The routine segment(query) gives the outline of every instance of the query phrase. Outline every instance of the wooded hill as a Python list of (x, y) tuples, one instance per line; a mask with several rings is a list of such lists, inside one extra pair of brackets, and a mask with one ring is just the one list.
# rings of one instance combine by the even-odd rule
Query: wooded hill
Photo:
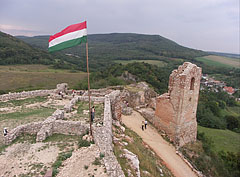
[[(98, 70), (103, 68), (114, 62), (114, 60), (162, 60), (166, 61), (170, 58), (176, 58), (191, 59), (200, 56), (208, 55), (205, 52), (184, 47), (172, 41), (158, 35), (148, 35), (128, 33), (114, 33), (112, 34), (96, 34), (88, 35), (89, 53), (90, 66), (91, 70)], [(49, 36), (37, 36), (33, 37), (19, 36), (16, 37), (20, 39), (34, 47), (40, 48), (47, 51)], [(83, 45), (78, 46), (58, 52), (57, 53), (67, 54), (71, 54), (80, 57), (76, 60), (67, 61), (76, 64), (80, 62), (85, 63), (85, 45), (81, 44)]]
[(61, 54), (51, 54), (44, 50), (37, 48), (33, 47), (30, 45), (19, 39), (8, 34), (4, 33), (0, 31), (0, 65), (4, 65), (23, 64), (38, 64), (53, 65), (56, 69), (58, 65), (61, 65), (67, 67), (64, 69), (71, 69), (75, 67), (77, 66), (71, 63), (67, 62), (67, 60), (71, 60), (75, 58), (74, 56), (68, 56)]
[(21, 40), (18, 39), (10, 35), (0, 32), (0, 64), (2, 65), (15, 64), (31, 64), (35, 63), (48, 64), (53, 64), (53, 61), (51, 55), (45, 51), (42, 51), (32, 47)]

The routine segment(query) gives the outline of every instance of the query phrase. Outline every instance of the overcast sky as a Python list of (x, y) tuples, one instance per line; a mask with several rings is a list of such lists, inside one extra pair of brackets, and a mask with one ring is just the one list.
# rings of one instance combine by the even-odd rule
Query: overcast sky
[(178, 43), (187, 47), (209, 51), (225, 52), (232, 53), (240, 53), (239, 18), (239, 0), (0, 0), (0, 31), (15, 35), (24, 35), (31, 36), (57, 33), (67, 26), (87, 20), (88, 30), (88, 34), (111, 33), (115, 32), (126, 33), (157, 34), (170, 39)]

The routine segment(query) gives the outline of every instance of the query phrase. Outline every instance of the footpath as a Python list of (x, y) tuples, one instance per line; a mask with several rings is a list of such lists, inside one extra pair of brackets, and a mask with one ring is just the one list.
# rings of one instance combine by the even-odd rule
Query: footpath
[(177, 177), (197, 177), (197, 176), (191, 169), (176, 153), (174, 146), (169, 143), (162, 138), (155, 128), (150, 125), (147, 125), (147, 129), (143, 131), (141, 127), (141, 124), (143, 120), (145, 120), (138, 112), (134, 111), (131, 115), (127, 116), (122, 115), (122, 120), (125, 125), (129, 128), (135, 132), (142, 138), (144, 142), (150, 146), (155, 152), (165, 163), (165, 164), (170, 171)]

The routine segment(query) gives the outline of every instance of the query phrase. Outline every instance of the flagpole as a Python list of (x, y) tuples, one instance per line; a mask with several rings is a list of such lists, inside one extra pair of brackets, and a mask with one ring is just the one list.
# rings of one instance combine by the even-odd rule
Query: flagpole
[(88, 81), (88, 90), (89, 104), (89, 113), (90, 127), (90, 134), (92, 137), (92, 128), (91, 113), (91, 106), (90, 91), (90, 86), (89, 73), (88, 58), (88, 42), (86, 42), (86, 52), (87, 66)]

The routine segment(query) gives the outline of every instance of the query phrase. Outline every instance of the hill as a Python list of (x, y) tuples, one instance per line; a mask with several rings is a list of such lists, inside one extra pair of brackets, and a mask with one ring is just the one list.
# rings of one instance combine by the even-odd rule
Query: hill
[(233, 58), (221, 56), (213, 55), (208, 55), (210, 56), (198, 57), (195, 59), (198, 61), (200, 61), (208, 65), (218, 67), (228, 67), (233, 68), (231, 67), (240, 68), (240, 59), (236, 58)]
[[(180, 45), (175, 42), (158, 35), (148, 35), (128, 33), (113, 33), (111, 34), (94, 34), (88, 35), (89, 51), (89, 60), (93, 60), (92, 67), (96, 63), (103, 63), (107, 64), (113, 60), (130, 60), (134, 59), (139, 60), (139, 59), (144, 60), (154, 59), (155, 60), (165, 60), (169, 58), (178, 58), (191, 59), (196, 57), (208, 55), (205, 52), (184, 47)], [(16, 37), (35, 47), (47, 50), (49, 36), (38, 36), (32, 37), (18, 36)], [(68, 54), (72, 54), (80, 56), (80, 58), (85, 57), (85, 47), (79, 46), (64, 50), (60, 53)]]
[(216, 52), (207, 52), (213, 55), (221, 56), (225, 57), (234, 58), (240, 59), (240, 54), (224, 53)]
[(40, 50), (32, 47), (21, 40), (18, 39), (10, 35), (0, 32), (0, 63), (1, 65), (14, 64), (31, 64), (35, 63), (42, 64), (52, 64), (54, 63), (53, 58), (50, 54), (45, 51)]

